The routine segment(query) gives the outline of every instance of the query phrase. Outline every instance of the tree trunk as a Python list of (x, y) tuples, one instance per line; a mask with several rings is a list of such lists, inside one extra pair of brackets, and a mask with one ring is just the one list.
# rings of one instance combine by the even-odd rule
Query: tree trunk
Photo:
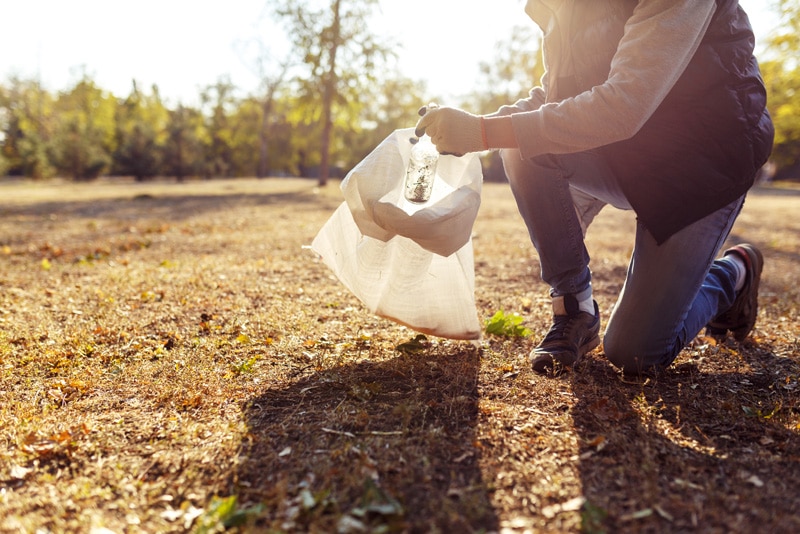
[(176, 178), (179, 183), (183, 182), (185, 177), (183, 147), (183, 137), (182, 133), (180, 133), (176, 143), (177, 147), (177, 152), (176, 156), (178, 163), (176, 171)]
[(273, 96), (270, 90), (262, 105), (262, 120), (259, 135), (259, 159), (257, 173), (257, 178), (265, 178), (268, 174), (269, 170), (268, 153), (268, 126), (271, 112)]
[(331, 136), (333, 128), (332, 110), (335, 91), (337, 82), (336, 67), (336, 56), (338, 47), (340, 40), (340, 10), (341, 0), (335, 0), (333, 4), (333, 13), (332, 40), (330, 46), (329, 56), (330, 60), (328, 74), (325, 81), (323, 100), (323, 128), (321, 144), (321, 157), (320, 172), (318, 182), (320, 186), (326, 185), (329, 176)]

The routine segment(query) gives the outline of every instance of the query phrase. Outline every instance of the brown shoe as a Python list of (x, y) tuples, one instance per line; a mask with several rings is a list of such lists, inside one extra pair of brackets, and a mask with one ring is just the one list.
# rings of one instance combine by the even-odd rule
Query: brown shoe
[(552, 327), (541, 343), (530, 354), (533, 369), (536, 373), (552, 376), (556, 376), (571, 368), (582, 357), (600, 344), (599, 332), (600, 328), (599, 308), (594, 301), (594, 315), (579, 310), (577, 300), (571, 295), (553, 298), (554, 314)]
[(724, 337), (729, 330), (739, 343), (744, 340), (752, 330), (756, 322), (758, 311), (758, 294), (760, 279), (763, 267), (763, 256), (759, 250), (750, 244), (741, 244), (728, 249), (724, 252), (723, 257), (733, 253), (742, 258), (746, 266), (746, 277), (744, 285), (737, 295), (730, 309), (717, 316), (707, 325), (706, 334), (716, 337)]

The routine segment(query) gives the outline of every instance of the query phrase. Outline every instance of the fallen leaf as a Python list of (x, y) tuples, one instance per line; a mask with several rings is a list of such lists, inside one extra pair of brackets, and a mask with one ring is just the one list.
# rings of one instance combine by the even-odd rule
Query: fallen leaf
[(184, 513), (182, 510), (169, 508), (160, 513), (160, 517), (168, 521), (173, 522), (183, 517)]
[(320, 429), (324, 432), (332, 434), (342, 435), (347, 437), (354, 438), (356, 437), (353, 433), (345, 431), (339, 431), (331, 429), (325, 428)]
[(339, 520), (337, 526), (337, 530), (339, 533), (346, 534), (367, 532), (366, 524), (349, 515), (344, 515)]
[(764, 486), (764, 482), (757, 476), (755, 475), (751, 475), (747, 480), (749, 483), (759, 488), (763, 487)]
[(592, 447), (598, 447), (598, 450), (606, 441), (606, 437), (602, 435), (599, 435), (593, 439), (588, 442), (587, 441), (587, 446)]
[(663, 518), (671, 522), (674, 521), (674, 517), (663, 509), (662, 507), (658, 506), (654, 506), (655, 511)]
[(580, 510), (586, 501), (585, 497), (576, 497), (565, 502), (547, 506), (542, 509), (542, 513), (546, 518), (551, 519), (560, 513)]
[(196, 507), (192, 505), (186, 511), (183, 516), (184, 522), (184, 527), (188, 530), (191, 526), (195, 519), (202, 515), (204, 511), (204, 509)]
[(580, 509), (587, 500), (583, 497), (576, 497), (568, 501), (567, 501), (561, 505), (562, 511), (576, 511)]
[(681, 487), (687, 487), (693, 489), (699, 490), (703, 488), (701, 486), (691, 482), (678, 478), (677, 477), (674, 481), (675, 484)]
[(473, 456), (474, 456), (474, 451), (468, 451), (453, 460), (454, 463), (460, 463), (465, 460)]
[(634, 512), (630, 514), (626, 514), (620, 517), (620, 520), (624, 522), (626, 521), (630, 521), (634, 520), (641, 519), (652, 516), (653, 512), (653, 508), (647, 508)]
[(28, 474), (33, 471), (33, 469), (25, 468), (16, 464), (11, 467), (10, 471), (10, 475), (12, 479), (22, 480), (25, 479)]
[(251, 341), (250, 337), (246, 334), (242, 333), (237, 336), (236, 341), (241, 344), (249, 344), (252, 342)]

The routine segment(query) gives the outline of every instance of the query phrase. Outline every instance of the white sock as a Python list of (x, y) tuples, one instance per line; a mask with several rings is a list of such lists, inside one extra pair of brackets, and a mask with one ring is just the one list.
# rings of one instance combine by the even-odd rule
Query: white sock
[(588, 313), (594, 316), (595, 312), (594, 304), (591, 292), (589, 296), (579, 301), (579, 309), (584, 312)]
[(738, 292), (743, 288), (746, 278), (747, 271), (747, 267), (743, 259), (736, 254), (729, 254), (723, 257), (720, 261), (725, 262), (733, 268), (736, 274), (735, 290)]

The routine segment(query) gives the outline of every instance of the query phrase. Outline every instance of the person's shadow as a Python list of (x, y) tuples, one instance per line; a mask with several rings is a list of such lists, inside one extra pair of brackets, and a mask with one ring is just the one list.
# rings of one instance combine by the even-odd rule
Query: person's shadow
[(581, 445), (579, 469), (586, 499), (580, 512), (584, 532), (800, 532), (800, 431), (791, 425), (798, 408), (800, 366), (791, 359), (778, 356), (763, 347), (747, 352), (744, 359), (723, 347), (698, 351), (698, 360), (679, 364), (650, 379), (624, 380), (602, 357), (588, 358), (571, 378), (577, 401), (571, 412)]
[(330, 367), (324, 370), (306, 369), (300, 378), (288, 378), (283, 385), (268, 388), (249, 402), (244, 412), (249, 431), (238, 466), (231, 480), (241, 503), (263, 503), (256, 527), (281, 531), (351, 532), (381, 529), (391, 532), (453, 532), (498, 531), (498, 521), (490, 504), (489, 491), (479, 469), (480, 447), (477, 441), (479, 353), (466, 344), (448, 344), (400, 355), (387, 361), (363, 361)]

